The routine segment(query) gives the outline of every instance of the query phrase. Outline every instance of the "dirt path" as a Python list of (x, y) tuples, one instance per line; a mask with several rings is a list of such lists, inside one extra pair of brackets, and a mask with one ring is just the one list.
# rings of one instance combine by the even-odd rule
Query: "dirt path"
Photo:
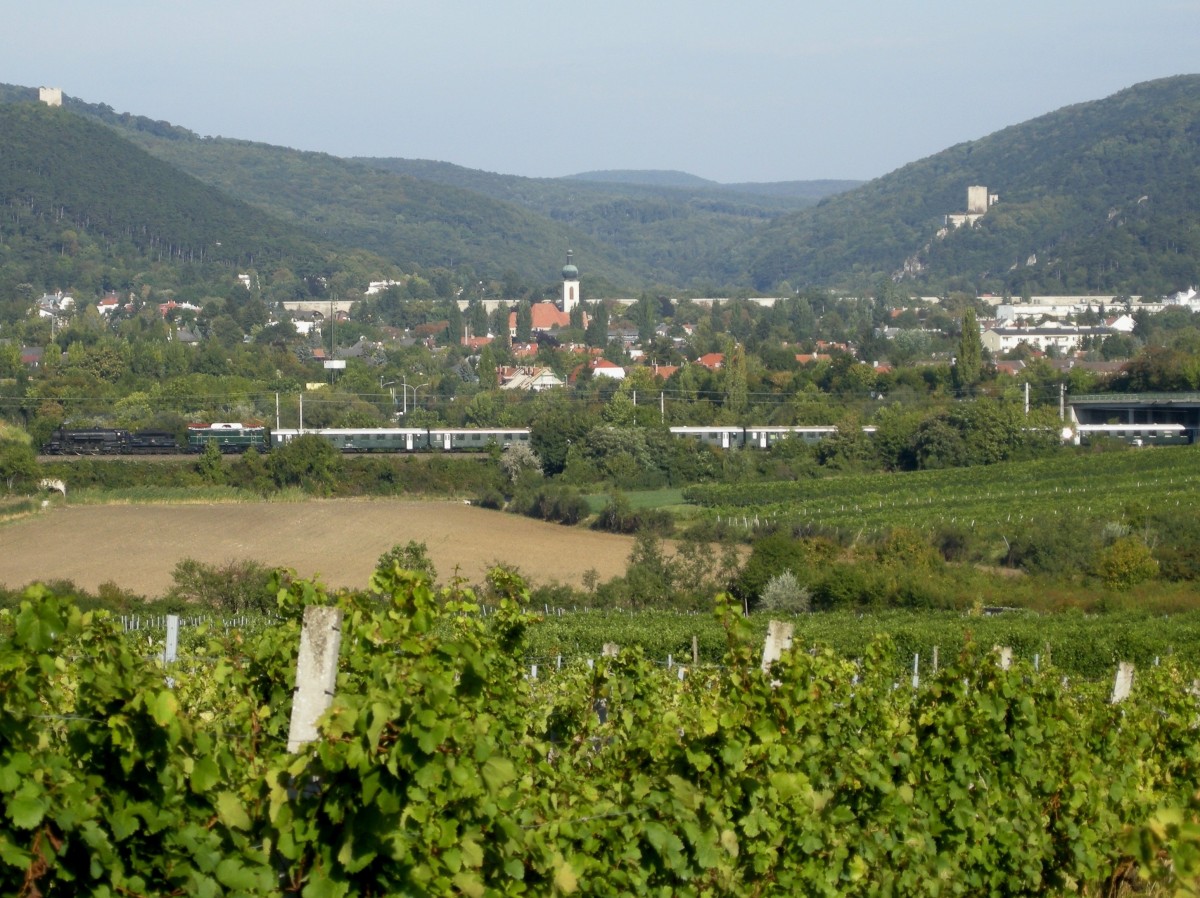
[(443, 582), (456, 570), (471, 583), (478, 583), (494, 561), (515, 564), (533, 583), (561, 582), (580, 586), (584, 572), (594, 568), (604, 580), (623, 572), (633, 543), (630, 538), (575, 529), (450, 502), (420, 502), (389, 500), (317, 500), (300, 503), (248, 503), (201, 505), (133, 505), (56, 507), (30, 517), (0, 525), (0, 582), (12, 588), (41, 579), (68, 579), (91, 591), (108, 580), (145, 596), (159, 596), (171, 586), (171, 572), (177, 562), (188, 557), (217, 565), (241, 558), (294, 569), (303, 576), (318, 576), (328, 586), (365, 586), (379, 556), (393, 546), (413, 540), (424, 542)]

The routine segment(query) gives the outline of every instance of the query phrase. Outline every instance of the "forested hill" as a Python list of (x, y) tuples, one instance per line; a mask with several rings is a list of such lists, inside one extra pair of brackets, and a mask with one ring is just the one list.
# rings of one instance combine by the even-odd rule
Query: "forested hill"
[[(850, 186), (845, 182), (814, 182), (808, 189), (796, 189), (797, 181), (784, 185), (722, 185), (679, 173), (611, 172), (561, 178), (530, 178), (490, 173), (441, 162), (395, 158), (364, 158), (356, 160), (378, 169), (468, 191), (520, 207), (562, 225), (611, 250), (640, 278), (639, 283), (653, 281), (682, 286), (744, 284), (744, 273), (729, 264), (736, 246), (776, 217), (811, 205), (819, 198)], [(577, 258), (588, 259), (585, 252), (577, 252)], [(593, 266), (589, 258), (585, 268), (590, 272)]]
[(860, 185), (862, 181), (827, 179), (775, 182), (719, 183), (684, 172), (653, 170), (604, 170), (573, 174), (563, 180), (584, 181), (609, 185), (636, 185), (677, 189), (705, 189), (727, 193), (745, 194), (760, 197), (773, 197), (814, 202), (828, 196), (847, 191)]
[(588, 276), (630, 288), (652, 274), (644, 267), (631, 269), (616, 251), (587, 235), (511, 203), (498, 202), (484, 195), (386, 172), (334, 156), (230, 139), (165, 140), (143, 133), (130, 136), (150, 152), (226, 192), (342, 246), (365, 248), (406, 269), (421, 268), (470, 269), (484, 277), (498, 277), (510, 271), (530, 281), (552, 279), (561, 267), (568, 247), (588, 259)]
[[(812, 284), (871, 291), (882, 279), (903, 275), (914, 292), (1163, 294), (1200, 282), (1200, 76), (1188, 75), (1139, 84), (1103, 100), (1072, 106), (936, 154), (844, 193), (845, 181), (723, 186), (675, 172), (595, 172), (569, 178), (523, 178), (476, 171), (444, 163), (398, 159), (347, 159), (236, 140), (200, 137), (189, 130), (65, 97), (65, 108), (104, 123), (157, 158), (294, 226), (286, 229), (179, 178), (169, 167), (129, 161), (110, 130), (103, 139), (75, 134), (79, 170), (68, 188), (34, 166), (38, 196), (89, 233), (105, 233), (181, 257), (213, 259), (219, 230), (222, 259), (232, 261), (254, 255), (312, 257), (323, 241), (342, 250), (367, 249), (400, 269), (437, 268), (492, 278), (515, 276), (530, 283), (552, 282), (568, 247), (575, 249), (590, 296), (630, 295), (655, 284), (706, 291), (753, 289), (768, 293)], [(976, 225), (940, 233), (946, 214), (964, 212), (969, 185), (984, 185), (1001, 199)], [(47, 126), (67, 118), (35, 115), (31, 89), (0, 85), (0, 101)], [(144, 197), (155, 178), (193, 192), (199, 207), (181, 193), (146, 217)], [(82, 206), (55, 193), (67, 189), (96, 204), (101, 187), (113, 186), (103, 215), (73, 218)], [(3, 153), (36, 152), (42, 137), (23, 149), (6, 128), (0, 135)], [(106, 158), (128, 161), (109, 169)], [(311, 271), (310, 261), (291, 266)]]
[(154, 156), (229, 194), (340, 246), (368, 250), (405, 269), (422, 268), (469, 269), (484, 277), (499, 277), (509, 271), (535, 282), (555, 277), (570, 246), (587, 262), (588, 275), (594, 282), (616, 284), (628, 290), (654, 276), (651, 270), (627, 264), (614, 249), (566, 225), (513, 203), (500, 201), (481, 192), (427, 181), (326, 154), (226, 138), (203, 138), (184, 128), (65, 97), (65, 106), (109, 125)]
[(602, 296), (606, 287), (626, 295), (653, 283), (714, 289), (744, 284), (744, 273), (729, 264), (735, 246), (775, 217), (812, 204), (817, 198), (846, 187), (846, 182), (791, 182), (779, 185), (714, 185), (697, 178), (690, 186), (601, 182), (566, 178), (525, 178), (477, 171), (445, 163), (398, 159), (349, 159), (232, 139), (203, 138), (182, 127), (112, 110), (103, 104), (89, 104), (67, 96), (66, 107), (105, 122), (154, 155), (233, 196), (253, 204), (344, 247), (360, 247), (379, 254), (402, 268), (469, 268), (482, 276), (497, 277), (510, 272), (532, 282), (544, 281), (561, 267), (566, 248), (573, 248), (584, 267), (589, 293)]
[[(917, 161), (857, 189), (824, 200), (817, 207), (778, 219), (745, 245), (740, 261), (756, 286), (765, 290), (785, 279), (794, 284), (869, 283), (908, 267), (919, 270), (914, 283), (928, 287), (1054, 294), (1091, 291), (1118, 293), (1164, 293), (1196, 283), (1200, 244), (1200, 75), (1186, 75), (1140, 84), (1102, 100), (1072, 106)], [(951, 231), (943, 240), (935, 237), (947, 213), (965, 212), (967, 186), (984, 185), (1001, 199), (975, 227)]]
[(0, 103), (0, 290), (17, 284), (68, 285), (77, 290), (96, 291), (127, 286), (133, 273), (158, 264), (192, 266), (191, 278), (222, 267), (231, 281), (234, 268), (256, 266), (272, 268), (285, 265), (299, 272), (325, 273), (330, 254), (304, 235), (252, 207), (232, 199), (137, 148), (108, 128), (61, 108), (52, 108), (35, 103)]

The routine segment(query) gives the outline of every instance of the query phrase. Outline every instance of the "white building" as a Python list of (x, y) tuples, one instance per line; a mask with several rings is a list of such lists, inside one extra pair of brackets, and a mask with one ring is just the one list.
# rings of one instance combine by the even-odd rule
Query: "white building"
[(516, 368), (504, 368), (500, 370), (501, 389), (508, 390), (523, 390), (537, 392), (564, 386), (564, 381), (560, 378), (549, 367), (532, 367), (524, 366)]
[(1186, 308), (1193, 312), (1200, 311), (1200, 296), (1193, 286), (1187, 290), (1178, 292), (1163, 299), (1163, 306), (1177, 306)]
[(588, 365), (592, 372), (594, 377), (606, 377), (618, 380), (623, 380), (626, 375), (625, 368), (603, 358), (597, 358), (589, 362)]
[(1024, 344), (1036, 350), (1047, 352), (1053, 349), (1064, 354), (1077, 351), (1084, 337), (1107, 337), (1117, 332), (1108, 327), (1078, 327), (1065, 325), (1038, 327), (993, 327), (983, 332), (981, 339), (982, 345), (995, 355), (1009, 352)]
[(395, 280), (370, 281), (364, 295), (371, 296), (380, 293), (392, 286), (400, 286), (404, 282)]

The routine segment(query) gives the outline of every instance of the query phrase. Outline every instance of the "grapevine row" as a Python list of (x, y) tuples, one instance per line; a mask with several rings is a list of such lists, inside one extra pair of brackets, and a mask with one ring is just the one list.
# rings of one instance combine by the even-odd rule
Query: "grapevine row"
[[(396, 570), (377, 572), (369, 591), (332, 596), (305, 580), (280, 588), (280, 622), (268, 630), (212, 634), (206, 668), (166, 670), (137, 651), (113, 619), (36, 590), (0, 631), (0, 887), (5, 894), (274, 895), (458, 894), (471, 895), (1055, 894), (1085, 885), (1097, 892), (1125, 863), (1129, 838), (1161, 804), (1182, 804), (1200, 773), (1200, 750), (1193, 729), (1200, 706), (1190, 690), (1197, 668), (1177, 657), (1139, 671), (1134, 697), (1117, 707), (1105, 701), (1106, 686), (1078, 683), (1064, 689), (1059, 669), (1022, 662), (1004, 671), (983, 646), (967, 642), (916, 690), (896, 687), (894, 651), (875, 641), (854, 658), (831, 650), (796, 650), (763, 673), (758, 639), (734, 608), (721, 603), (714, 619), (725, 640), (719, 665), (698, 667), (681, 679), (635, 648), (529, 679), (522, 662), (539, 627), (520, 581), (500, 572), (491, 584), (499, 605), (485, 617), (471, 592), (435, 594), (421, 578)], [(291, 755), (286, 746), (302, 611), (311, 604), (336, 604), (342, 609), (336, 690), (315, 742)]]

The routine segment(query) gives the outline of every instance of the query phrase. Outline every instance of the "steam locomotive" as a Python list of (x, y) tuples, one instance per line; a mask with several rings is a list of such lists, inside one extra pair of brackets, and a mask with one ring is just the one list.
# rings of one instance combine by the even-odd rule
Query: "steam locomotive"
[(188, 424), (186, 444), (181, 445), (175, 434), (165, 431), (146, 430), (131, 432), (127, 430), (114, 428), (69, 429), (59, 427), (41, 450), (44, 455), (94, 455), (173, 454), (184, 452), (202, 452), (208, 442), (213, 442), (225, 453), (243, 452), (252, 445), (261, 450), (268, 448), (268, 430), (263, 426), (238, 423)]

